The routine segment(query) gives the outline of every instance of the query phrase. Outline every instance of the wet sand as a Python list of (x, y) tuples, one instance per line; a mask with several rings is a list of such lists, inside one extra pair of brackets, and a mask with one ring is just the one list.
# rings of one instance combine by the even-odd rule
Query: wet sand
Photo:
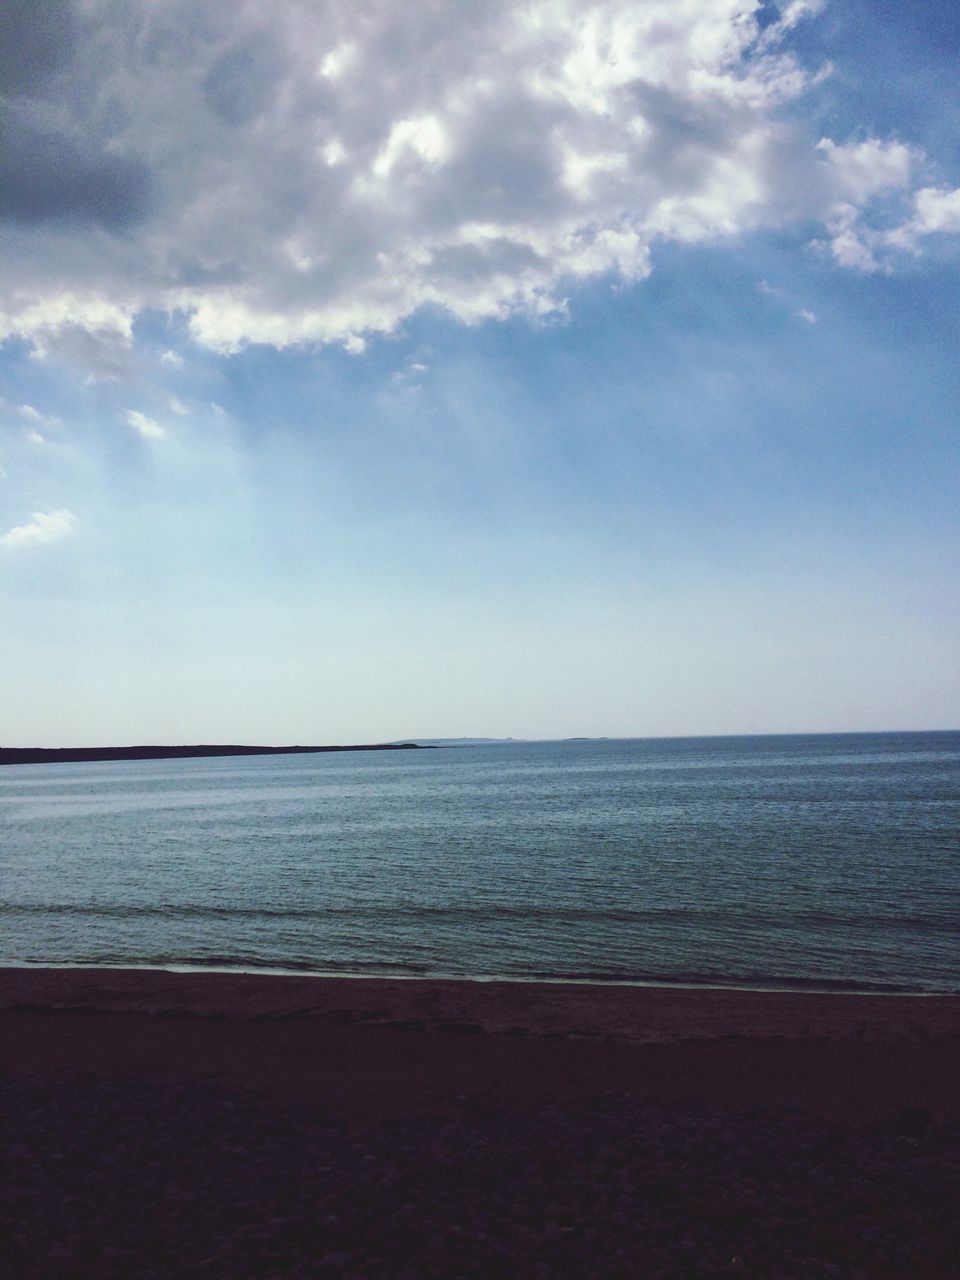
[(169, 1078), (216, 1073), (236, 1087), (266, 1088), (275, 1095), (359, 1115), (438, 1107), (461, 1093), (477, 1093), (506, 1104), (616, 1090), (670, 1097), (696, 1097), (734, 1104), (796, 1105), (842, 1120), (865, 1120), (904, 1106), (921, 1106), (943, 1119), (960, 1119), (960, 996), (892, 996), (494, 982), (376, 980), (149, 970), (28, 969), (0, 971), (0, 1071), (18, 1074), (79, 1068), (113, 1076), (145, 1071)]
[(895, 1277), (955, 1275), (960, 1215), (960, 997), (875, 996), (548, 984), (394, 981), (154, 971), (0, 970), (0, 1074), (6, 1099), (0, 1214), (13, 1223), (8, 1273), (17, 1275), (536, 1276), (690, 1275)]

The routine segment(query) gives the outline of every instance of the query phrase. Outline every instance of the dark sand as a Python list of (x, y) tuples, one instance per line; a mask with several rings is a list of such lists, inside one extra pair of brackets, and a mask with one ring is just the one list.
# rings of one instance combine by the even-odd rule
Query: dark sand
[(361, 1277), (552, 1276), (960, 1277), (960, 997), (865, 996), (535, 984), (359, 980), (112, 970), (0, 970), (0, 1270), (9, 1276), (349, 1276)]

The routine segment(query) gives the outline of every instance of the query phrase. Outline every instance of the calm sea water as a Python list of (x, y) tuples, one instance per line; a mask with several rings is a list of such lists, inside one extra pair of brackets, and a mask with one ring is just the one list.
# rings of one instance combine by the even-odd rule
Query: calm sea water
[(932, 733), (504, 744), (410, 752), (6, 767), (0, 771), (0, 963), (191, 965), (356, 974), (492, 976), (960, 991), (960, 733)]

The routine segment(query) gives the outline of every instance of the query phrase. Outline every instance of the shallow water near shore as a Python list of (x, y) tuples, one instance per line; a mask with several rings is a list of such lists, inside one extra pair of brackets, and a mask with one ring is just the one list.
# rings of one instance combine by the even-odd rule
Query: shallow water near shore
[(12, 964), (172, 965), (372, 975), (490, 977), (935, 992), (960, 990), (960, 732), (494, 744), (419, 752), (12, 766), (0, 770), (0, 963)]

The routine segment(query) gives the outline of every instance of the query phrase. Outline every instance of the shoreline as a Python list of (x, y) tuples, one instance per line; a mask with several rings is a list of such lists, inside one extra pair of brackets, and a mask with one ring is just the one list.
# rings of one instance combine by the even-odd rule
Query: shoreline
[(224, 1020), (248, 1024), (281, 1020), (315, 1025), (374, 1026), (414, 1030), (422, 1034), (456, 1030), (490, 1038), (590, 1039), (636, 1046), (729, 1039), (923, 1044), (933, 1040), (960, 1040), (960, 996), (740, 989), (736, 988), (483, 980), (322, 976), (205, 970), (38, 966), (0, 968), (0, 1015), (28, 1012), (144, 1015), (150, 1017)]
[(218, 975), (225, 977), (344, 981), (349, 982), (452, 983), (487, 986), (497, 984), (526, 987), (617, 988), (666, 991), (735, 992), (790, 996), (817, 995), (861, 998), (960, 999), (960, 987), (945, 989), (923, 989), (898, 985), (844, 983), (840, 980), (760, 979), (754, 981), (734, 977), (728, 980), (690, 977), (671, 978), (664, 975), (621, 978), (606, 975), (594, 976), (538, 973), (529, 975), (490, 973), (473, 974), (376, 971), (364, 972), (234, 963), (208, 964), (185, 961), (153, 962), (52, 961), (36, 962), (0, 958), (0, 976), (7, 972), (74, 972), (165, 973), (191, 976)]

